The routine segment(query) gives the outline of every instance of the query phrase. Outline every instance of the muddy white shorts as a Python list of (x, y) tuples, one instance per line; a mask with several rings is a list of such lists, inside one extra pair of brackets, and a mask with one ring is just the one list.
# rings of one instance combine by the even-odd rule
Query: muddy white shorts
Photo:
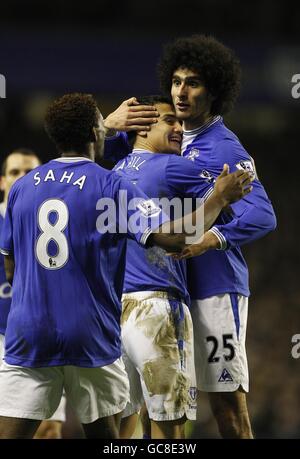
[(249, 392), (249, 379), (247, 359), (245, 346), (248, 309), (248, 298), (237, 294), (223, 294), (200, 300), (192, 301), (191, 312), (194, 330), (195, 362), (198, 389), (205, 392), (224, 392), (235, 391), (241, 386), (245, 392)]
[(122, 359), (118, 359), (111, 364), (103, 367), (89, 368), (70, 366), (58, 366), (38, 368), (31, 368), (5, 364), (3, 360), (0, 369), (0, 416), (41, 420), (48, 419), (54, 420), (54, 414), (60, 403), (64, 389), (67, 398), (77, 415), (80, 422), (84, 424), (91, 423), (100, 418), (116, 414), (123, 411), (129, 399), (129, 382)]
[[(131, 390), (131, 404), (126, 407), (125, 416), (137, 411), (142, 405), (144, 399), (147, 407), (150, 419), (160, 421), (181, 419), (185, 414), (188, 419), (196, 419), (196, 400), (197, 394), (195, 380), (192, 321), (188, 307), (178, 299), (173, 298), (165, 292), (144, 291), (124, 294), (122, 298), (122, 342), (125, 355), (124, 360), (128, 359), (131, 363), (129, 370)], [(133, 374), (133, 369), (139, 373), (139, 379)]]

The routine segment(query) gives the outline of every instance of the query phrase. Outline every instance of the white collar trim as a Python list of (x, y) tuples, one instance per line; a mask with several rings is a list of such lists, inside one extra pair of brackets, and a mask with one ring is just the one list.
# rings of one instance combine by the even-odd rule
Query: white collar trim
[(88, 161), (93, 162), (90, 158), (84, 157), (60, 157), (53, 160), (56, 161), (66, 163), (73, 162)]
[(0, 205), (0, 214), (4, 219), (6, 211), (6, 207), (7, 207), (4, 202), (1, 202)]
[(183, 132), (184, 136), (194, 136), (199, 134), (205, 131), (218, 121), (222, 120), (222, 117), (219, 115), (215, 115), (212, 120), (208, 121), (201, 126), (195, 129), (191, 130), (184, 130)]

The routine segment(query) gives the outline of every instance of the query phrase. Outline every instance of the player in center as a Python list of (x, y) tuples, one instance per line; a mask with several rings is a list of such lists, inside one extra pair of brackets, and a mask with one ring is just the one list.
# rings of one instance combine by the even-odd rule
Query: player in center
[[(151, 438), (184, 438), (184, 424), (187, 419), (196, 420), (197, 394), (194, 365), (193, 330), (189, 309), (190, 301), (186, 285), (185, 263), (175, 260), (159, 247), (142, 248), (132, 238), (128, 243), (122, 305), (122, 342), (124, 350), (124, 357), (131, 384), (131, 402), (126, 408), (124, 416), (129, 416), (138, 411), (145, 400), (151, 422)], [(189, 198), (190, 209), (194, 206), (197, 197), (206, 200), (213, 191), (215, 180), (200, 167), (187, 159), (180, 156), (182, 136), (182, 127), (176, 116), (174, 106), (169, 98), (161, 96), (150, 96), (138, 98), (141, 105), (155, 107), (159, 115), (157, 123), (153, 124), (148, 132), (132, 132), (127, 135), (133, 147), (132, 153), (118, 163), (114, 168), (118, 173), (137, 185), (151, 198), (163, 198), (161, 202), (178, 204), (183, 210)], [(164, 208), (172, 219), (173, 208)], [(210, 229), (207, 224), (204, 230)]]

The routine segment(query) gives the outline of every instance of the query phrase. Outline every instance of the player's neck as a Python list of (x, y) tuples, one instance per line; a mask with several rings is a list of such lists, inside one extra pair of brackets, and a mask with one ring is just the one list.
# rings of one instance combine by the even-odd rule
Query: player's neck
[(134, 145), (133, 149), (148, 151), (152, 153), (161, 153), (155, 148), (154, 148), (152, 144), (145, 139), (137, 139)]
[(87, 158), (93, 161), (95, 161), (95, 155), (93, 150), (92, 149), (88, 149), (84, 151), (73, 151), (61, 152), (61, 157), (70, 158), (78, 157), (82, 157)]
[(183, 127), (184, 131), (189, 131), (200, 128), (202, 126), (212, 120), (214, 116), (209, 113), (205, 112), (206, 113), (202, 113), (197, 117), (192, 119), (184, 120), (183, 123)]

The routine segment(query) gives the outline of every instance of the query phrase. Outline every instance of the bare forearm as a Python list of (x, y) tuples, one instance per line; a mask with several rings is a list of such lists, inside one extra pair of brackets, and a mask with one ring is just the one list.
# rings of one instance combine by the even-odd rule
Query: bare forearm
[(170, 252), (179, 252), (192, 241), (186, 238), (195, 238), (197, 241), (213, 224), (226, 203), (222, 197), (214, 192), (204, 205), (200, 206), (197, 210), (177, 220), (166, 223), (160, 227), (151, 235), (150, 244), (158, 245), (160, 247)]
[(214, 192), (204, 205), (200, 206), (197, 210), (181, 218), (163, 225), (152, 235), (150, 243), (158, 246), (170, 252), (179, 252), (185, 247), (187, 243), (191, 243), (191, 239), (186, 238), (194, 238), (197, 240), (210, 228), (215, 221), (224, 206), (224, 201), (218, 194)]
[(187, 235), (181, 232), (175, 232), (175, 227), (174, 222), (170, 221), (162, 225), (154, 232), (150, 235), (148, 241), (150, 245), (156, 245), (164, 249), (169, 252), (181, 252), (186, 244), (185, 240)]
[[(225, 204), (223, 197), (221, 197), (219, 193), (213, 192), (211, 196), (204, 204), (202, 203), (195, 211), (188, 214), (181, 218), (174, 220), (172, 229), (174, 233), (179, 234), (184, 233), (186, 237), (192, 238), (195, 240), (199, 240), (202, 235), (212, 226)], [(192, 239), (188, 239), (187, 243), (192, 243)]]

